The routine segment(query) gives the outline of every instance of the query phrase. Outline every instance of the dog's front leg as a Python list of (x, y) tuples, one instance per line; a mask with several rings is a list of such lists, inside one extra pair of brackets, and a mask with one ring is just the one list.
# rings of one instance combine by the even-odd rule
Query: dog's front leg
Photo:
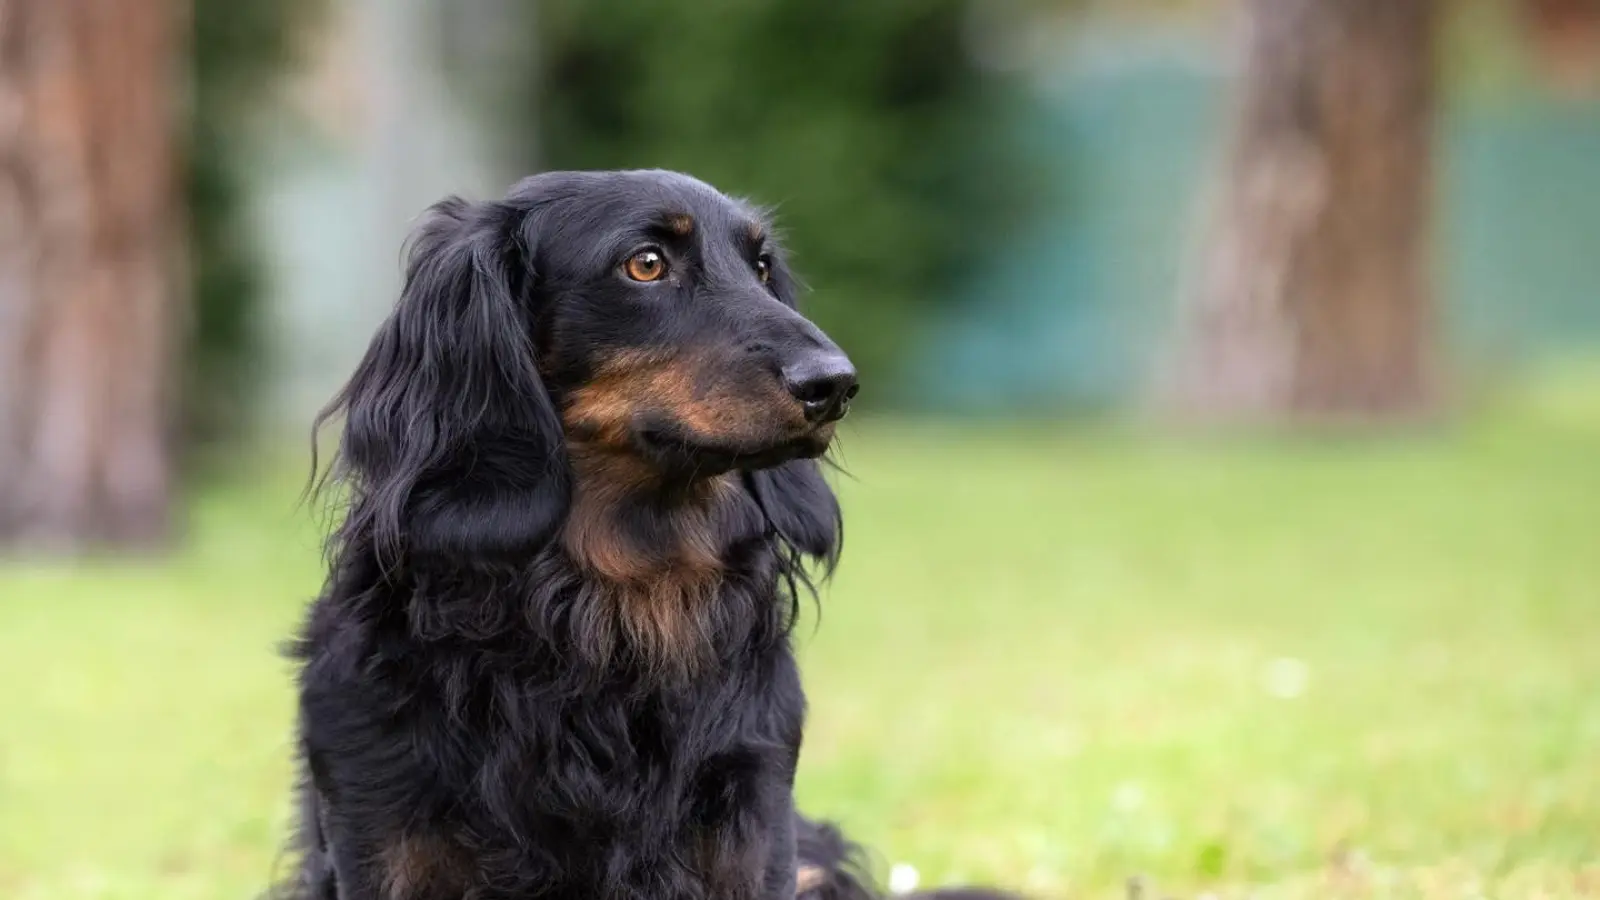
[(302, 753), (308, 775), (302, 800), (302, 829), (306, 836), (302, 850), (307, 856), (302, 862), (302, 885), (293, 900), (387, 900), (387, 892), (383, 890), (383, 874), (373, 863), (373, 850), (337, 807), (326, 760), (303, 744)]
[(768, 865), (762, 884), (761, 895), (762, 900), (792, 900), (796, 897), (797, 880), (797, 849), (793, 795), (786, 793), (784, 801), (773, 826)]

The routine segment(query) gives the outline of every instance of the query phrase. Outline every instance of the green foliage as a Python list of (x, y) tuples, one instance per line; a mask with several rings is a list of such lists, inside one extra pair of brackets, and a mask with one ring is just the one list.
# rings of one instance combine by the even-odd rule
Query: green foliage
[(260, 350), (256, 317), (265, 286), (256, 236), (250, 233), (245, 213), (246, 181), (241, 152), (244, 137), (259, 118), (275, 80), (292, 61), (296, 35), (322, 0), (193, 0), (191, 107), (188, 136), (186, 186), (193, 309), (191, 343), (185, 365), (185, 421), (191, 436), (208, 437), (227, 433), (243, 424)]
[(686, 170), (726, 190), (774, 207), (800, 272), (817, 290), (808, 299), (808, 311), (853, 355), (871, 384), (890, 370), (897, 353), (913, 338), (923, 309), (943, 299), (1009, 223), (1024, 212), (1025, 176), (996, 137), (1007, 96), (1005, 85), (974, 68), (963, 48), (964, 3), (959, 0), (889, 0), (867, 3), (816, 3), (811, 0), (727, 0), (695, 5), (693, 16), (672, 0), (545, 0), (539, 4), (540, 70), (528, 83), (539, 95), (524, 106), (539, 112), (527, 125), (542, 168), (662, 167)]

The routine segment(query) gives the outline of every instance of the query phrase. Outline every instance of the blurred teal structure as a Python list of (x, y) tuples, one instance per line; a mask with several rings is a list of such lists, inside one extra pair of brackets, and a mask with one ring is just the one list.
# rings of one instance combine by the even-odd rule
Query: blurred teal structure
[[(1030, 97), (1011, 126), (1014, 137), (1050, 171), (1059, 199), (972, 282), (955, 286), (959, 300), (906, 367), (907, 397), (937, 412), (1030, 413), (1115, 406), (1138, 398), (1173, 330), (1175, 306), (1202, 218), (1203, 192), (1224, 138), (1227, 85), (1218, 49), (1206, 39), (1132, 33), (1068, 54), (1033, 80)], [(1471, 373), (1600, 343), (1600, 103), (1562, 102), (1525, 89), (1491, 99), (1465, 99), (1449, 104), (1441, 121), (1436, 262), (1447, 349), (1458, 366)]]

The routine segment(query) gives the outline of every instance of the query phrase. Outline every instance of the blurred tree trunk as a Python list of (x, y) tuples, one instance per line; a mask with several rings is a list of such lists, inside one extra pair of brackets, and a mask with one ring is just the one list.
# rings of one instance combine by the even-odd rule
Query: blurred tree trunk
[(1248, 0), (1244, 5), (1243, 61), (1231, 138), (1196, 279), (1187, 300), (1184, 339), (1171, 389), (1180, 411), (1203, 418), (1226, 420), (1362, 420), (1418, 415), (1431, 405), (1429, 358), (1432, 311), (1429, 252), (1437, 8), (1433, 0)]
[(1593, 97), (1600, 89), (1600, 0), (1520, 0), (1517, 7), (1523, 26), (1533, 46), (1534, 65), (1548, 84), (1560, 91), (1578, 97)]
[(177, 275), (176, 80), (183, 24), (181, 4), (135, 0), (0, 0), (0, 542), (69, 551), (101, 546), (160, 542), (169, 526), (171, 362), (181, 297)]

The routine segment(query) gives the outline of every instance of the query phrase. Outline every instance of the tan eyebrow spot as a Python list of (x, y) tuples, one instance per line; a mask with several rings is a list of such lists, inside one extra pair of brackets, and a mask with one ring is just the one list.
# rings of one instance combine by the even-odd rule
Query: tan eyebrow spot
[(675, 234), (679, 236), (687, 236), (693, 232), (695, 225), (693, 217), (687, 214), (674, 214), (667, 219), (668, 228)]
[(748, 234), (752, 241), (759, 243), (764, 240), (766, 232), (762, 224), (758, 222), (751, 222), (746, 226)]

